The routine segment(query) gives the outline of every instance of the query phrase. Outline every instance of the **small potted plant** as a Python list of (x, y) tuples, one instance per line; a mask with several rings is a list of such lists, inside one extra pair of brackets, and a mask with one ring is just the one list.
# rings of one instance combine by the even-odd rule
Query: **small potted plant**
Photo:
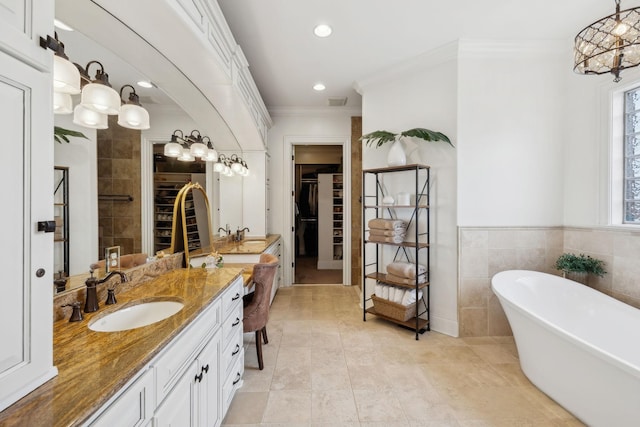
[[(387, 162), (388, 166), (400, 166), (406, 164), (407, 155), (401, 144), (402, 138), (418, 138), (427, 141), (443, 141), (453, 146), (449, 138), (443, 133), (423, 128), (415, 128), (398, 133), (394, 133), (384, 130), (376, 131), (363, 135), (360, 140), (365, 141), (367, 145), (375, 144), (376, 149), (389, 142), (393, 143), (387, 157)], [(413, 150), (409, 150), (413, 152), (417, 146), (414, 146)]]
[(555, 268), (563, 272), (563, 277), (570, 278), (585, 284), (587, 275), (591, 273), (600, 277), (603, 277), (606, 272), (604, 268), (604, 261), (583, 254), (577, 255), (570, 253), (563, 253), (556, 261)]

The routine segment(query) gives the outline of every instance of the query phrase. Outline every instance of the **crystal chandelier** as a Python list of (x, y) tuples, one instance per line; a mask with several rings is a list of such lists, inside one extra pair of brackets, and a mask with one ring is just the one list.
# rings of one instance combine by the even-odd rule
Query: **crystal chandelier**
[(620, 0), (615, 0), (616, 6), (615, 13), (599, 20), (581, 30), (575, 38), (574, 71), (583, 74), (599, 74), (610, 73), (614, 75), (614, 83), (621, 80), (620, 74), (622, 70), (638, 66), (640, 62), (640, 7), (620, 11)]

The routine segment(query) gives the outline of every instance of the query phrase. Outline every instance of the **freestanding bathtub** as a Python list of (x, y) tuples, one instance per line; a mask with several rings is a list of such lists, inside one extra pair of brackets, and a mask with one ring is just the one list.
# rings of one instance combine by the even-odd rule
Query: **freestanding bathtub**
[(510, 323), (516, 343), (523, 372), (537, 387), (589, 426), (600, 427), (640, 426), (640, 310), (632, 307), (584, 285), (556, 276), (535, 271), (514, 270), (497, 273), (492, 279), (492, 289), (499, 299)]

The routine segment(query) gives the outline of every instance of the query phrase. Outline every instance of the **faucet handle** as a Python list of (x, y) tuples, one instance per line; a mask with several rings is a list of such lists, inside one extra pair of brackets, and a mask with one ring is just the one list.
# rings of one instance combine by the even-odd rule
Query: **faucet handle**
[(60, 307), (65, 307), (69, 306), (72, 307), (72, 313), (69, 322), (75, 322), (82, 321), (83, 317), (80, 308), (80, 303), (78, 302), (72, 302), (74, 303), (66, 304), (65, 304)]
[(105, 304), (105, 305), (109, 305), (116, 304), (117, 302), (115, 295), (115, 289), (107, 289), (107, 298)]

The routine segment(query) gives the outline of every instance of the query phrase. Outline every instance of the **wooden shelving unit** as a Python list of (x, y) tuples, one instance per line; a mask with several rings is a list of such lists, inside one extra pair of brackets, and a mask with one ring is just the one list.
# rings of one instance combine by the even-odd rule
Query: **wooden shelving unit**
[[(417, 164), (402, 166), (363, 170), (363, 288), (363, 321), (367, 321), (367, 314), (371, 314), (415, 331), (415, 339), (419, 340), (419, 335), (430, 329), (430, 249), (429, 240), (430, 233), (429, 216), (429, 192), (430, 170), (429, 166)], [(398, 319), (379, 312), (371, 303), (372, 288), (379, 283), (416, 291), (415, 314), (408, 320)], [(408, 233), (402, 243), (384, 243), (368, 240), (368, 220), (372, 218), (372, 213), (374, 218), (402, 219), (408, 222), (408, 230), (413, 228), (413, 233)], [(393, 261), (403, 261), (426, 266), (426, 281), (420, 284), (417, 275), (413, 284), (400, 283), (388, 279), (386, 273), (382, 272), (385, 247), (395, 248), (395, 254), (391, 257)], [(382, 203), (384, 197), (390, 195), (385, 186), (384, 176), (399, 175), (404, 179), (412, 179), (414, 200), (412, 204), (386, 205)], [(422, 289), (422, 298), (417, 297)], [(402, 188), (408, 190), (407, 185)], [(367, 261), (373, 257), (373, 261)]]

